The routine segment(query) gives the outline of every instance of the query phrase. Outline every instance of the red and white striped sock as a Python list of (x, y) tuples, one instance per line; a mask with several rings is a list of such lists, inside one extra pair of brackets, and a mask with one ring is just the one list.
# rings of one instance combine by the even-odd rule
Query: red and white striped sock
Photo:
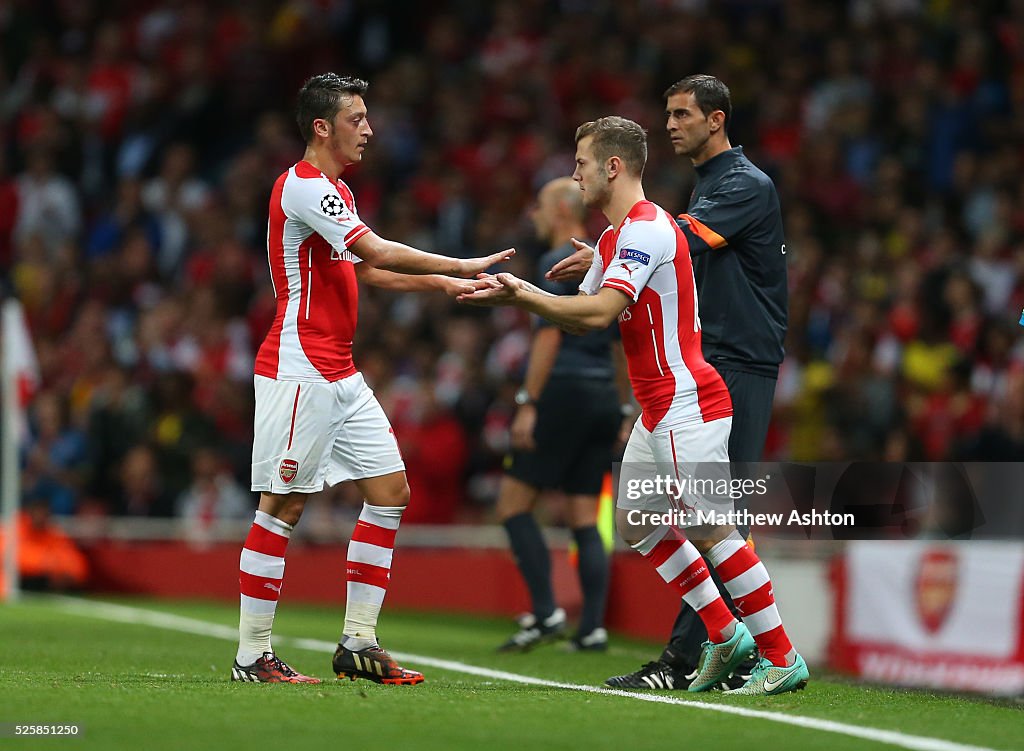
[(283, 580), (286, 548), (293, 527), (274, 517), (261, 511), (256, 511), (255, 519), (244, 544), (240, 558), (240, 599), (239, 644), (236, 660), (239, 665), (250, 665), (265, 652), (271, 652), (271, 631)]
[(685, 602), (697, 612), (706, 627), (710, 641), (718, 643), (724, 641), (722, 632), (736, 622), (710, 576), (710, 570), (693, 544), (675, 527), (663, 526), (632, 547), (651, 563), (664, 581), (677, 589)]
[(754, 638), (761, 656), (777, 666), (787, 666), (787, 658), (793, 647), (785, 631), (774, 599), (772, 584), (767, 570), (754, 551), (736, 531), (708, 550), (707, 557), (718, 573), (749, 630)]
[(395, 536), (406, 506), (397, 507), (375, 506), (365, 502), (348, 545), (346, 616), (341, 644), (352, 650), (363, 649), (376, 644), (376, 625), (389, 583)]

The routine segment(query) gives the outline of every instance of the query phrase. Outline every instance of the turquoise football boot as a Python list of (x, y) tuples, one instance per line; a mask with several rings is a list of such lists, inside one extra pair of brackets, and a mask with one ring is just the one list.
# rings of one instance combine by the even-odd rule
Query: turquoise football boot
[(732, 638), (722, 643), (703, 642), (703, 650), (697, 668), (697, 674), (688, 687), (688, 692), (704, 692), (718, 685), (734, 671), (736, 667), (751, 655), (756, 648), (755, 642), (746, 626), (741, 622), (737, 622)]
[(809, 679), (809, 671), (803, 658), (798, 654), (793, 665), (788, 667), (779, 667), (762, 658), (752, 672), (750, 679), (741, 687), (724, 693), (731, 695), (749, 695), (770, 696), (792, 691), (797, 691), (805, 688)]

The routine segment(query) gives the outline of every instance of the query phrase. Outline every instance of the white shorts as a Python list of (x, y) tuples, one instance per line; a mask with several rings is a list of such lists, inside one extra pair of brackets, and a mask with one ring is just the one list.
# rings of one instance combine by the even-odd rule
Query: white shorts
[(734, 507), (728, 493), (723, 496), (720, 492), (730, 481), (728, 445), (732, 422), (732, 416), (705, 422), (697, 422), (653, 432), (648, 431), (638, 418), (624, 451), (616, 501), (617, 507), (628, 510), (634, 509), (656, 513), (674, 511), (684, 515), (702, 512), (728, 513)]
[(257, 375), (254, 379), (256, 403), (252, 469), (252, 491), (280, 494), (293, 492), (314, 493), (343, 481), (376, 477), (405, 469), (394, 432), (383, 410), (360, 373), (332, 383), (280, 381)]

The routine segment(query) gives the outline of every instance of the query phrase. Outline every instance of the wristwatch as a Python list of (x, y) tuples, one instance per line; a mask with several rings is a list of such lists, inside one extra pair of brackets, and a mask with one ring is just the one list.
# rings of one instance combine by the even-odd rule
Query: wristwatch
[(523, 406), (532, 405), (536, 402), (530, 395), (528, 391), (524, 386), (515, 393), (514, 400), (517, 406)]

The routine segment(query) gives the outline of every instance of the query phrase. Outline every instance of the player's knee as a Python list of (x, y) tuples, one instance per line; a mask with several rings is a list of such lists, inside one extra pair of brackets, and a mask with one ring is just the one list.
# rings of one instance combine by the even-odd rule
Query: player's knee
[(502, 480), (495, 509), (498, 519), (502, 522), (519, 514), (531, 512), (538, 494), (537, 489), (521, 481), (506, 475)]
[(504, 495), (500, 495), (496, 504), (496, 515), (501, 522), (518, 515), (532, 511), (532, 504), (524, 499), (517, 497)]
[(615, 518), (616, 528), (620, 536), (625, 543), (632, 546), (644, 540), (654, 529), (637, 523), (633, 515), (626, 509), (616, 509)]
[(411, 495), (405, 472), (400, 471), (388, 475), (355, 481), (368, 504), (376, 506), (396, 507), (408, 505)]
[(706, 553), (719, 542), (725, 539), (729, 534), (735, 530), (735, 527), (731, 525), (703, 525), (687, 528), (687, 537), (702, 555)]
[(404, 474), (400, 478), (395, 478), (384, 488), (380, 490), (377, 498), (367, 498), (367, 501), (373, 505), (390, 506), (407, 506), (411, 498), (411, 491)]
[(569, 524), (572, 529), (580, 529), (597, 525), (598, 513), (599, 501), (597, 497), (585, 496), (575, 496), (571, 498), (569, 508)]
[(403, 477), (403, 479), (396, 493), (396, 500), (399, 502), (398, 505), (407, 506), (411, 499), (411, 491), (407, 481)]
[(305, 495), (297, 493), (282, 495), (263, 493), (260, 499), (259, 510), (272, 516), (289, 525), (294, 526), (300, 519), (303, 511), (306, 499)]

